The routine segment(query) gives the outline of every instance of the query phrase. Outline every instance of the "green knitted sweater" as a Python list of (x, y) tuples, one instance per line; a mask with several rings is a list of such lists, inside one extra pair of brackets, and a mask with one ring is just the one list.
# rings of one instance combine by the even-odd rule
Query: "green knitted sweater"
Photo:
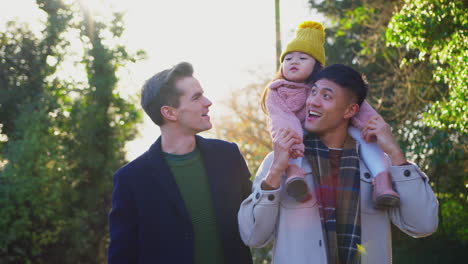
[(168, 164), (177, 184), (186, 208), (191, 218), (194, 234), (194, 264), (224, 263), (223, 249), (212, 199), (208, 181), (200, 151), (196, 147), (193, 152), (183, 155), (177, 155), (165, 153), (165, 157)]

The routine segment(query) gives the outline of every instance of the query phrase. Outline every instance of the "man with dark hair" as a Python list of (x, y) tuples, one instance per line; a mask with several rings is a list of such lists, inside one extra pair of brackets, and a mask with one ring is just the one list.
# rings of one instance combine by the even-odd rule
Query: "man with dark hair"
[(117, 171), (114, 176), (114, 187), (110, 217), (110, 242), (108, 254), (109, 263), (233, 263), (252, 263), (249, 248), (244, 245), (240, 238), (236, 216), (241, 202), (250, 194), (251, 188), (250, 175), (244, 160), (235, 144), (219, 140), (201, 138), (195, 134), (212, 128), (208, 113), (211, 102), (205, 96), (198, 80), (193, 77), (193, 67), (188, 63), (180, 63), (172, 68), (156, 74), (145, 83), (142, 90), (141, 103), (144, 110), (161, 130), (161, 136), (145, 153)]
[(428, 236), (437, 229), (438, 219), (438, 202), (429, 185), (427, 176), (413, 163), (408, 162), (393, 136), (389, 125), (379, 116), (374, 116), (363, 129), (363, 136), (366, 141), (375, 140), (381, 149), (389, 156), (391, 178), (400, 196), (400, 207), (383, 209), (374, 208), (372, 200), (372, 187), (371, 176), (359, 153), (359, 145), (348, 134), (349, 121), (359, 110), (359, 104), (366, 98), (367, 86), (360, 74), (353, 69), (344, 65), (332, 65), (322, 70), (318, 75), (307, 102), (307, 116), (304, 127), (307, 133), (304, 138), (305, 150), (302, 165), (311, 198), (301, 203), (287, 195), (284, 187), (290, 147), (299, 141), (297, 136), (293, 131), (284, 129), (273, 143), (274, 151), (265, 158), (254, 181), (252, 194), (242, 203), (238, 216), (241, 237), (246, 244), (253, 247), (262, 247), (273, 240), (273, 263), (280, 264), (328, 263), (332, 264), (351, 263), (391, 263), (391, 222), (404, 232), (414, 237)]

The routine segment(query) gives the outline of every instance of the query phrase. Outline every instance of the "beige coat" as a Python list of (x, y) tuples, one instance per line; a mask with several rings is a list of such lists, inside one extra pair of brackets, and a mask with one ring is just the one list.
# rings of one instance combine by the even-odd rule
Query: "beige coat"
[[(278, 190), (268, 191), (261, 190), (260, 184), (270, 168), (273, 158), (272, 152), (264, 160), (258, 172), (254, 181), (252, 194), (242, 203), (238, 216), (240, 233), (245, 244), (251, 247), (262, 247), (273, 240), (273, 264), (280, 264), (327, 263), (324, 236), (322, 231), (316, 197), (312, 194), (313, 198), (305, 203), (299, 203), (287, 195), (282, 187)], [(362, 244), (365, 251), (362, 257), (361, 264), (392, 263), (391, 233), (390, 222), (412, 237), (420, 237), (427, 236), (436, 231), (438, 223), (438, 202), (428, 183), (428, 177), (414, 164), (402, 166), (391, 166), (390, 170), (395, 187), (401, 198), (401, 207), (389, 210), (377, 210), (373, 208), (371, 177), (367, 168), (361, 160), (360, 164), (361, 178), (361, 212)], [(310, 165), (309, 167), (307, 159), (303, 159), (302, 167), (306, 174), (306, 180), (311, 190), (313, 190)], [(281, 186), (284, 185), (284, 177)]]

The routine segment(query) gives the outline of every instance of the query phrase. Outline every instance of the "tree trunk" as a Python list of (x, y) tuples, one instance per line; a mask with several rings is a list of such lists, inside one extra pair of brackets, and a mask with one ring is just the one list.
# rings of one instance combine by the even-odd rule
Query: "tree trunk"
[(275, 0), (275, 15), (276, 35), (276, 70), (279, 70), (280, 65), (281, 47), (281, 40), (280, 21), (280, 0)]

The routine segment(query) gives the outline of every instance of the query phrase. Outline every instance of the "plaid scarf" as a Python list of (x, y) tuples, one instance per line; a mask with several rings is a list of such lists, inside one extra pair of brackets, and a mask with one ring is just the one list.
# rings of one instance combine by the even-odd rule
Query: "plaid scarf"
[(361, 244), (360, 197), (360, 182), (359, 159), (356, 150), (356, 143), (349, 135), (345, 141), (340, 161), (339, 172), (337, 177), (332, 177), (329, 158), (329, 149), (320, 140), (317, 135), (310, 133), (304, 138), (305, 150), (305, 156), (308, 160), (312, 169), (312, 175), (315, 191), (318, 201), (322, 227), (325, 233), (328, 262), (329, 264), (354, 263), (360, 263), (360, 255), (357, 246)]

